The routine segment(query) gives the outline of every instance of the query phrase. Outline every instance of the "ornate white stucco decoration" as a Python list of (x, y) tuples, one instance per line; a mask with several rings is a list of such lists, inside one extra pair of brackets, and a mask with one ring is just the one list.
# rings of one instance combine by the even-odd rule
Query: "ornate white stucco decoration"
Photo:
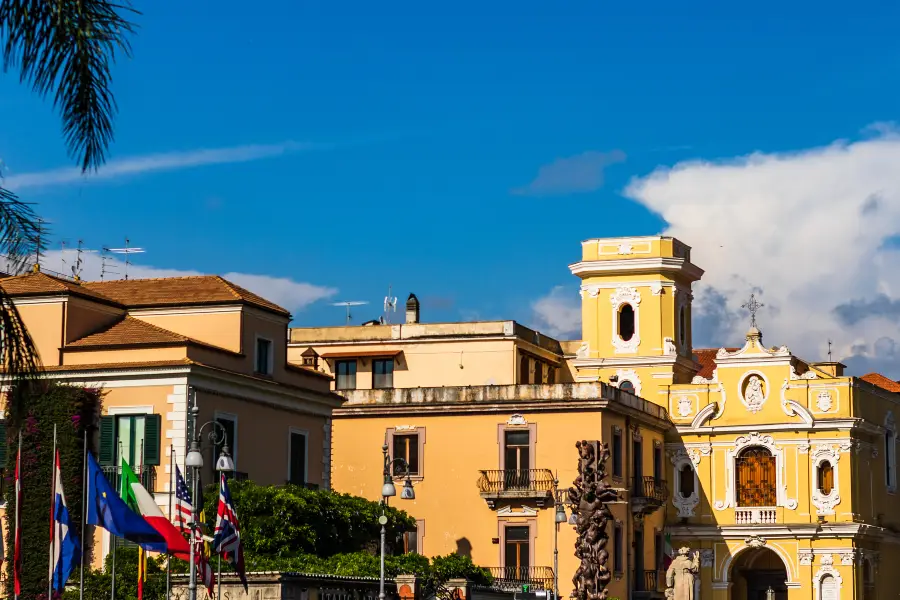
[(787, 398), (786, 393), (790, 387), (788, 379), (785, 379), (781, 388), (780, 394), (781, 398), (781, 406), (785, 414), (789, 416), (795, 416), (800, 418), (808, 425), (813, 425), (814, 419), (812, 415), (806, 407), (795, 401)]
[(396, 432), (411, 431), (415, 431), (418, 427), (414, 425), (397, 425), (393, 428)]
[(820, 565), (825, 566), (832, 566), (834, 563), (833, 555), (829, 553), (820, 555)]
[(677, 349), (673, 338), (669, 337), (664, 337), (664, 355), (676, 355)]
[(709, 384), (718, 383), (717, 373), (717, 369), (714, 369), (712, 377), (708, 379), (698, 375), (693, 377), (692, 384)]
[(733, 352), (729, 352), (725, 348), (721, 348), (717, 351), (716, 358), (720, 360), (754, 358), (752, 359), (791, 358), (791, 353), (787, 346), (783, 346), (775, 348), (766, 348), (762, 343), (762, 336), (760, 332), (754, 328), (749, 331), (746, 337), (746, 342), (742, 348)]
[(770, 392), (770, 388), (768, 380), (764, 374), (758, 371), (748, 371), (740, 380), (738, 386), (738, 393), (744, 406), (752, 413), (756, 413), (760, 411), (763, 405), (768, 398)]
[(537, 510), (527, 506), (523, 506), (517, 510), (515, 510), (510, 506), (504, 506), (496, 511), (497, 516), (516, 517), (530, 517), (535, 516), (539, 513)]
[(619, 369), (615, 372), (618, 378), (618, 385), (620, 386), (623, 381), (630, 381), (634, 387), (634, 394), (640, 397), (642, 386), (640, 378), (634, 369)]
[[(691, 517), (695, 515), (695, 510), (699, 503), (699, 481), (695, 467), (700, 463), (700, 449), (690, 449), (680, 448), (672, 454), (671, 461), (674, 466), (674, 492), (672, 496), (672, 503), (678, 510), (678, 517)], [(681, 477), (686, 476), (685, 467), (689, 467), (690, 475), (693, 479), (693, 490), (691, 495), (686, 497), (681, 494)]]
[(652, 295), (657, 296), (662, 295), (664, 288), (660, 282), (653, 282), (650, 286), (651, 291)]
[(746, 538), (745, 542), (749, 547), (754, 548), (760, 548), (766, 545), (766, 538), (757, 535), (753, 535)]
[(827, 412), (832, 409), (833, 403), (831, 392), (827, 390), (823, 390), (818, 393), (816, 397), (816, 405), (819, 410), (823, 412)]
[[(610, 296), (612, 308), (611, 314), (612, 318), (612, 343), (615, 349), (615, 353), (635, 353), (640, 343), (640, 330), (639, 321), (641, 296), (639, 291), (633, 287), (623, 286), (619, 286)], [(631, 338), (626, 341), (621, 338), (618, 331), (618, 321), (619, 309), (624, 304), (628, 304), (634, 309), (634, 332)]]
[(677, 414), (683, 418), (689, 417), (694, 411), (694, 400), (692, 396), (688, 395), (680, 395), (675, 398), (675, 405)]
[(808, 566), (812, 565), (814, 557), (812, 550), (798, 550), (798, 561), (801, 566)]
[(619, 255), (629, 255), (633, 253), (633, 245), (627, 242), (623, 242), (618, 245), (617, 251)]
[[(840, 456), (840, 447), (829, 444), (818, 444), (811, 450), (811, 479), (813, 483), (812, 500), (818, 515), (827, 515), (835, 513), (835, 507), (840, 503), (838, 463)], [(829, 462), (833, 470), (832, 488), (827, 495), (822, 493), (818, 479), (819, 468), (824, 461)]]
[(792, 364), (790, 370), (790, 380), (809, 380), (816, 379), (818, 376), (816, 372), (810, 369), (806, 371), (801, 375), (797, 373), (795, 365)]
[(857, 550), (849, 550), (841, 553), (840, 556), (842, 565), (847, 565), (851, 566), (856, 563), (857, 555)]
[(588, 358), (590, 351), (589, 341), (584, 341), (579, 347), (576, 351), (576, 358)]
[(714, 509), (721, 511), (735, 505), (735, 460), (745, 448), (753, 446), (760, 446), (768, 449), (776, 461), (776, 506), (783, 506), (791, 510), (797, 509), (797, 499), (787, 497), (787, 486), (785, 480), (785, 462), (784, 449), (776, 445), (774, 438), (770, 435), (757, 432), (749, 432), (748, 434), (740, 436), (735, 440), (733, 449), (728, 449), (726, 453), (726, 480), (725, 499), (714, 501)]
[(715, 555), (713, 549), (700, 549), (700, 555), (701, 567), (711, 567), (714, 565), (714, 561)]
[(512, 426), (527, 426), (528, 424), (524, 416), (520, 414), (514, 414), (507, 420), (507, 425)]
[[(831, 555), (822, 555), (820, 561), (822, 565), (813, 577), (814, 600), (838, 600), (840, 596), (842, 584), (842, 578), (838, 570), (833, 567), (831, 562), (826, 564), (823, 559), (827, 556), (830, 560)], [(823, 579), (827, 576), (833, 577), (836, 589), (834, 595), (826, 598), (822, 592), (822, 587)]]
[(696, 429), (702, 426), (715, 414), (717, 418), (721, 413), (722, 411), (716, 412), (718, 407), (716, 403), (710, 403), (698, 412), (691, 423), (691, 429)]

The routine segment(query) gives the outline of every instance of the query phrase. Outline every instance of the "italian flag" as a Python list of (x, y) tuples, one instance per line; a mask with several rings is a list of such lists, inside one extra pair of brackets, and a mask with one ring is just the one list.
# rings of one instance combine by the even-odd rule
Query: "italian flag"
[(673, 560), (673, 555), (674, 553), (672, 545), (671, 534), (667, 532), (665, 535), (665, 539), (663, 555), (663, 569), (667, 571)]
[(122, 474), (122, 488), (121, 495), (130, 508), (141, 515), (166, 541), (168, 548), (168, 553), (184, 560), (189, 560), (190, 552), (188, 542), (163, 513), (151, 495), (141, 484), (138, 478), (124, 459), (121, 464)]

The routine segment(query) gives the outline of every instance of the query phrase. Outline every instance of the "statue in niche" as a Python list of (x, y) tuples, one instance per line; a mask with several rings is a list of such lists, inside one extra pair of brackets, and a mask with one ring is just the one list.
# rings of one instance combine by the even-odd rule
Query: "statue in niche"
[(763, 385), (763, 381), (758, 375), (751, 375), (748, 380), (744, 395), (744, 399), (746, 404), (752, 412), (758, 411), (761, 407), (765, 400), (765, 397)]
[(608, 445), (597, 441), (581, 441), (576, 444), (579, 455), (578, 476), (567, 492), (568, 500), (576, 517), (575, 529), (578, 535), (575, 546), (575, 555), (580, 562), (573, 579), (575, 587), (572, 597), (578, 600), (606, 600), (608, 593), (606, 587), (611, 579), (611, 573), (606, 565), (609, 555), (606, 547), (608, 540), (606, 529), (608, 523), (613, 517), (606, 503), (616, 500), (619, 494), (606, 483), (605, 463), (609, 456)]
[(699, 560), (696, 552), (692, 552), (689, 547), (681, 547), (666, 573), (666, 597), (670, 600), (695, 600), (695, 586), (696, 576), (699, 571)]

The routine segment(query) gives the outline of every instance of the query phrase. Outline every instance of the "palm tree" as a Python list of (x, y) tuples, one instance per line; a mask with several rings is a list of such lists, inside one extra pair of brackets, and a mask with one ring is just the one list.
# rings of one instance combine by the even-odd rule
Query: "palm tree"
[[(111, 90), (111, 67), (118, 52), (130, 53), (130, 46), (126, 36), (134, 31), (134, 26), (126, 17), (137, 13), (130, 6), (102, 0), (0, 0), (0, 38), (3, 42), (4, 70), (17, 69), (21, 83), (27, 83), (42, 97), (52, 96), (55, 108), (60, 111), (64, 136), (70, 155), (79, 162), (83, 171), (95, 170), (104, 163), (108, 147), (113, 138), (113, 122), (116, 106)], [(0, 252), (5, 252), (17, 273), (41, 243), (38, 220), (32, 208), (0, 184)], [(40, 363), (34, 346), (13, 303), (0, 286), (0, 342), (7, 383), (35, 377), (40, 372)]]

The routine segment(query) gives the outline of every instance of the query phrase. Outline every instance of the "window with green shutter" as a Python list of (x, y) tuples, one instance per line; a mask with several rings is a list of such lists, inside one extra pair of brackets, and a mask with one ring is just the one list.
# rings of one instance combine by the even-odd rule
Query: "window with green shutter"
[(161, 416), (156, 414), (133, 414), (131, 415), (109, 415), (101, 417), (100, 430), (100, 444), (99, 461), (109, 481), (119, 489), (120, 461), (125, 460), (140, 477), (143, 485), (150, 493), (155, 491), (155, 467), (160, 464), (161, 444)]

